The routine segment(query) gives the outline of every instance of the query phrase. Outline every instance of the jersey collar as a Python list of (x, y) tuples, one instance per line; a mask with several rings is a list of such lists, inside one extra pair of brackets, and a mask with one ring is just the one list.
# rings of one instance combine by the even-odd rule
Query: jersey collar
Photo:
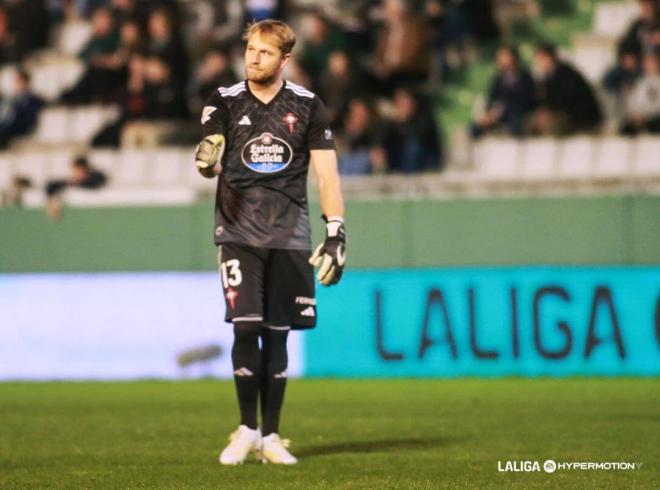
[(250, 96), (257, 102), (261, 105), (265, 107), (271, 106), (281, 95), (283, 93), (287, 83), (286, 80), (282, 80), (283, 82), (280, 88), (273, 98), (269, 102), (265, 103), (255, 95), (251, 91), (249, 84), (247, 80), (245, 80), (245, 86)]

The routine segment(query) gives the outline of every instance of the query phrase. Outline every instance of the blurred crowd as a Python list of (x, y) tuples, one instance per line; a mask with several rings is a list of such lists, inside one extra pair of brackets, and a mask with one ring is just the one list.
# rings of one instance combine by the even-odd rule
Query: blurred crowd
[(593, 87), (576, 68), (558, 55), (556, 47), (545, 42), (535, 47), (532, 69), (524, 65), (516, 46), (504, 46), (498, 50), (496, 60), (497, 70), (490, 84), (483, 113), (472, 123), (471, 132), (474, 138), (493, 132), (519, 136), (528, 135), (567, 135), (601, 131), (604, 120), (604, 110), (596, 89), (602, 88), (614, 100), (619, 121), (618, 131), (625, 135), (635, 135), (642, 132), (660, 133), (660, 0), (638, 0), (641, 15), (629, 27), (617, 44), (617, 64), (605, 73), (600, 87)]
[[(78, 54), (86, 69), (78, 81), (61, 95), (57, 103), (72, 106), (91, 103), (116, 104), (120, 117), (97, 133), (91, 142), (95, 146), (146, 146), (195, 143), (199, 134), (198, 117), (206, 97), (217, 87), (230, 85), (243, 78), (243, 30), (248, 22), (270, 17), (283, 19), (293, 26), (299, 41), (285, 77), (320, 94), (328, 109), (340, 151), (340, 171), (346, 175), (388, 172), (416, 172), (441, 169), (446, 158), (436, 109), (438, 89), (451, 82), (452, 72), (475, 62), (475, 47), (500, 42), (497, 7), (505, 2), (494, 0), (326, 0), (224, 0), (13, 0), (0, 3), (0, 63), (19, 63), (33, 51), (46, 47), (58, 26), (83, 19), (91, 25), (91, 36)], [(547, 42), (535, 47), (532, 69), (526, 66), (515, 46), (501, 46), (496, 55), (497, 70), (487, 94), (485, 108), (469, 128), (474, 138), (493, 132), (517, 136), (554, 134), (559, 135), (599, 131), (604, 116), (593, 86)], [(625, 114), (620, 130), (625, 134), (660, 130), (660, 86), (658, 57), (660, 0), (639, 0), (642, 14), (619, 43), (618, 65), (605, 75), (603, 86), (620, 100)], [(30, 131), (44, 102), (29, 92), (29, 74), (19, 69), (16, 94), (0, 103), (0, 145), (6, 145), (12, 137)]]
[(467, 63), (465, 45), (498, 38), (498, 30), (492, 14), (491, 0), (428, 0), (415, 2), (400, 0), (330, 0), (326, 2), (271, 0), (182, 1), (168, 0), (141, 1), (135, 0), (12, 0), (0, 5), (1, 62), (20, 62), (27, 54), (46, 45), (49, 30), (72, 20), (86, 19), (91, 27), (91, 36), (78, 55), (86, 67), (78, 82), (63, 93), (57, 103), (71, 106), (94, 103), (117, 104), (120, 114), (119, 120), (101, 130), (93, 139), (93, 146), (144, 146), (162, 144), (189, 144), (197, 139), (196, 117), (209, 93), (220, 85), (230, 85), (243, 78), (241, 34), (249, 21), (273, 17), (290, 22), (298, 36), (295, 63), (290, 63), (286, 77), (315, 91), (325, 101), (340, 148), (342, 172), (360, 174), (391, 171), (406, 172), (441, 169), (443, 162), (441, 133), (427, 88), (439, 84), (451, 66)]

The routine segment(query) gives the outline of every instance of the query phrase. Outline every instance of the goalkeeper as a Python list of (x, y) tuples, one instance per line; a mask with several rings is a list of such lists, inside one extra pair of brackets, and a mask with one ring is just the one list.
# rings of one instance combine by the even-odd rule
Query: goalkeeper
[[(324, 106), (315, 94), (282, 78), (282, 71), (290, 59), (296, 37), (290, 27), (280, 21), (266, 20), (250, 25), (244, 37), (246, 42), (245, 63), (246, 80), (229, 87), (221, 87), (208, 97), (201, 119), (204, 137), (197, 148), (195, 158), (200, 174), (208, 178), (218, 177), (215, 211), (215, 242), (218, 246), (218, 261), (226, 305), (226, 321), (233, 323), (234, 337), (232, 359), (241, 423), (220, 455), (221, 464), (240, 464), (253, 452), (264, 462), (294, 464), (298, 460), (287, 450), (288, 442), (279, 437), (279, 424), (287, 377), (287, 337), (291, 329), (310, 329), (316, 326), (316, 306), (313, 265), (318, 267), (317, 278), (323, 286), (339, 283), (344, 269), (346, 236), (343, 220), (344, 211), (334, 141)], [(310, 163), (317, 177), (327, 237), (312, 253), (306, 182)]]

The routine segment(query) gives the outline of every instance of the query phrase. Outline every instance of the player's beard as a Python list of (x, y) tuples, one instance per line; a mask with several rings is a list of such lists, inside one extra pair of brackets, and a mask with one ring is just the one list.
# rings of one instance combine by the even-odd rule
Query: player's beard
[[(265, 87), (271, 85), (278, 77), (278, 68), (268, 71), (261, 70), (257, 70), (253, 68), (246, 68), (246, 79), (251, 82)], [(250, 73), (252, 70), (252, 76)]]

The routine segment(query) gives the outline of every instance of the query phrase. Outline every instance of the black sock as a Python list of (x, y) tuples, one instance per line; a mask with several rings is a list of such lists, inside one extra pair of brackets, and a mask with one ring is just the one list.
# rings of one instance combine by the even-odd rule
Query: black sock
[(238, 323), (234, 324), (234, 341), (232, 349), (232, 361), (234, 372), (234, 379), (239, 405), (242, 425), (246, 425), (253, 430), (257, 428), (257, 408), (259, 388), (259, 384), (261, 377), (261, 354), (259, 348), (259, 333), (262, 328), (260, 324), (256, 324), (252, 322)]
[(272, 433), (279, 433), (279, 425), (281, 408), (283, 403), (287, 378), (286, 370), (288, 365), (287, 344), (288, 330), (279, 330), (264, 328), (262, 334), (262, 372), (260, 392), (261, 396), (262, 435), (266, 436)]

